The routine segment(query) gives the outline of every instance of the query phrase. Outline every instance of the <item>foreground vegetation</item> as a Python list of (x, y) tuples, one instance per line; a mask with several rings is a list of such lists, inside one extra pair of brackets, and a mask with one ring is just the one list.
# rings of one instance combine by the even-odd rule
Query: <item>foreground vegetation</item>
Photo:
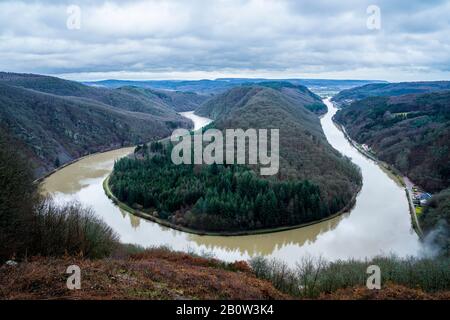
[(321, 259), (303, 258), (297, 265), (296, 269), (291, 269), (283, 263), (258, 257), (251, 260), (250, 264), (256, 275), (260, 278), (271, 281), (275, 287), (281, 291), (293, 296), (303, 298), (317, 298), (326, 294), (334, 293), (342, 289), (357, 287), (364, 287), (369, 276), (366, 272), (368, 266), (373, 265), (379, 266), (381, 271), (382, 286), (381, 293), (384, 285), (394, 284), (429, 292), (450, 291), (450, 258), (446, 258), (422, 259), (415, 258), (401, 259), (393, 256), (391, 257), (380, 257), (365, 261), (352, 260), (331, 262), (327, 262)]
[(9, 137), (5, 133), (0, 131), (0, 200), (0, 259), (0, 263), (10, 259), (20, 260), (30, 256), (40, 255), (56, 257), (66, 255), (78, 255), (91, 258), (100, 258), (109, 256), (115, 249), (118, 244), (117, 237), (110, 227), (93, 215), (90, 210), (81, 206), (77, 203), (71, 203), (63, 205), (55, 204), (51, 199), (40, 196), (37, 187), (33, 182), (34, 178), (28, 164), (14, 148)]
[[(29, 259), (28, 262), (20, 263), (16, 266), (0, 265), (0, 299), (155, 299), (159, 300), (176, 299), (237, 299), (241, 300), (252, 299), (286, 299), (291, 297), (274, 288), (270, 282), (257, 278), (245, 262), (226, 263), (210, 258), (204, 258), (184, 253), (174, 252), (166, 248), (156, 248), (144, 250), (137, 248), (131, 249), (126, 249), (138, 252), (129, 255), (126, 251), (119, 252), (107, 259), (90, 260), (77, 257), (45, 258), (41, 257)], [(81, 290), (67, 290), (66, 281), (68, 276), (65, 272), (67, 267), (76, 264), (82, 269)]]
[[(368, 261), (342, 261), (327, 263), (312, 259), (302, 259), (296, 269), (290, 269), (282, 263), (262, 258), (255, 258), (250, 261), (250, 265), (244, 262), (225, 263), (208, 256), (204, 257), (191, 253), (175, 252), (163, 247), (146, 249), (133, 246), (123, 246), (107, 259), (89, 259), (68, 255), (58, 258), (33, 257), (16, 265), (0, 265), (0, 299), (236, 299), (240, 300), (267, 299), (444, 299), (450, 299), (448, 260), (432, 259), (399, 259), (394, 257), (378, 258)], [(82, 273), (82, 290), (67, 290), (65, 268), (74, 264), (80, 266)], [(366, 269), (369, 264), (376, 264), (380, 266), (382, 274), (381, 290), (368, 290), (365, 284), (368, 276)]]

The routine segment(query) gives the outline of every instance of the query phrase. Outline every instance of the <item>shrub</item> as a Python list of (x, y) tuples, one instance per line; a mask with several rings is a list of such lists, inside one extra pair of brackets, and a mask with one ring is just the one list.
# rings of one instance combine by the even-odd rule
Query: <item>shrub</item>
[(413, 258), (401, 259), (394, 256), (390, 257), (380, 257), (364, 261), (354, 260), (327, 262), (321, 259), (303, 258), (294, 269), (281, 262), (260, 257), (253, 258), (250, 262), (252, 269), (259, 278), (271, 281), (274, 286), (281, 291), (298, 297), (315, 298), (322, 293), (331, 293), (343, 288), (357, 286), (364, 286), (369, 275), (365, 272), (370, 264), (380, 266), (382, 283), (395, 283), (411, 288), (416, 288), (431, 292), (450, 290), (450, 259), (443, 258), (425, 259)]
[(94, 215), (91, 209), (82, 207), (79, 203), (73, 202), (62, 205), (57, 205), (50, 199), (45, 199), (37, 206), (31, 227), (31, 237), (33, 240), (30, 249), (31, 253), (47, 256), (60, 256), (65, 254), (74, 255), (79, 255), (90, 258), (101, 258), (110, 255), (118, 245), (118, 237), (113, 230), (100, 219)]
[(0, 262), (12, 258), (21, 259), (27, 256), (38, 255), (50, 256), (73, 255), (81, 255), (91, 258), (99, 258), (110, 255), (117, 245), (118, 237), (107, 225), (94, 215), (92, 211), (75, 202), (63, 205), (58, 205), (49, 198), (41, 198), (33, 181), (33, 175), (29, 164), (14, 148), (14, 142), (10, 136), (0, 128), (0, 258)]
[(33, 204), (36, 199), (36, 188), (33, 182), (33, 174), (28, 164), (22, 156), (18, 153), (14, 147), (16, 143), (5, 131), (0, 128), (0, 244), (0, 261), (8, 259), (15, 253), (21, 251), (27, 244), (27, 223), (32, 215), (33, 209)]

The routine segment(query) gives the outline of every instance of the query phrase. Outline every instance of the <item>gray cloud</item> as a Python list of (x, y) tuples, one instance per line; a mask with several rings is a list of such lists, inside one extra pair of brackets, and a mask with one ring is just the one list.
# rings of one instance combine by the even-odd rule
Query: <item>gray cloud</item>
[[(316, 0), (312, 1), (242, 0), (218, 1), (185, 0), (169, 1), (97, 1), (77, 0), (56, 2), (43, 0), (34, 2), (0, 1), (0, 70), (54, 74), (76, 79), (123, 78), (186, 78), (229, 76), (371, 78), (394, 80), (447, 79), (450, 63), (450, 28), (448, 16), (450, 5), (449, 1), (332, 1)], [(81, 30), (66, 29), (67, 7), (75, 3), (81, 7)], [(378, 5), (381, 10), (381, 30), (366, 29), (367, 7), (372, 4)]]

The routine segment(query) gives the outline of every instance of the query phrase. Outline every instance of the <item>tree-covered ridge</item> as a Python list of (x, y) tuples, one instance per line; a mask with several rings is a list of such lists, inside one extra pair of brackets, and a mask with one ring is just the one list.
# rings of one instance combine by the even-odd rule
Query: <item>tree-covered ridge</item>
[(165, 109), (169, 108), (179, 112), (192, 111), (199, 107), (203, 103), (211, 97), (190, 92), (173, 91), (163, 90), (159, 90), (144, 88), (133, 86), (119, 87), (116, 91), (127, 93), (150, 101), (154, 104), (162, 107)]
[(75, 82), (52, 77), (30, 74), (4, 73), (0, 72), (0, 126), (18, 141), (18, 149), (31, 160), (35, 168), (35, 175), (39, 177), (55, 168), (72, 160), (91, 153), (154, 140), (168, 136), (174, 128), (182, 127), (187, 128), (191, 126), (191, 121), (181, 116), (176, 111), (181, 108), (181, 101), (186, 101), (186, 105), (193, 109), (205, 99), (194, 94), (181, 93), (147, 92), (131, 88), (111, 89), (91, 87)]
[(187, 119), (177, 116), (158, 116), (121, 110), (92, 100), (53, 95), (19, 87), (5, 85), (0, 82), (0, 126), (21, 143), (17, 145), (21, 152), (31, 159), (36, 168), (35, 172), (36, 176), (40, 176), (60, 165), (87, 154), (139, 143), (168, 136), (175, 127), (187, 127), (191, 124)]
[(327, 108), (320, 97), (311, 91), (306, 87), (302, 85), (294, 84), (290, 82), (282, 81), (267, 81), (265, 82), (258, 83), (258, 86), (264, 87), (271, 88), (280, 92), (284, 94), (286, 98), (290, 99), (292, 103), (301, 105), (305, 108), (314, 113), (321, 115), (327, 113)]
[(320, 219), (336, 213), (350, 203), (361, 183), (361, 178), (358, 168), (329, 145), (322, 130), (318, 117), (303, 106), (292, 101), (286, 94), (271, 88), (260, 86), (240, 86), (214, 98), (201, 107), (208, 105), (215, 110), (202, 109), (209, 114), (213, 111), (215, 120), (214, 127), (223, 131), (227, 129), (279, 129), (280, 137), (280, 169), (276, 176), (265, 178), (258, 176), (259, 171), (257, 167), (227, 166), (191, 166), (185, 165), (175, 166), (167, 155), (158, 155), (153, 158), (145, 155), (150, 148), (150, 154), (160, 151), (154, 144), (139, 151), (141, 155), (132, 159), (123, 159), (116, 164), (110, 182), (112, 192), (121, 200), (132, 206), (153, 212), (151, 208), (156, 208), (158, 216), (171, 222), (199, 230), (220, 231), (238, 231), (271, 227), (295, 225)]
[(108, 106), (128, 111), (146, 113), (156, 116), (165, 117), (179, 118), (175, 111), (192, 111), (208, 98), (207, 96), (198, 95), (194, 93), (189, 93), (173, 91), (155, 90), (133, 87), (130, 86), (113, 89), (101, 87), (87, 86), (77, 82), (62, 79), (54, 77), (32, 74), (28, 74), (6, 73), (0, 72), (0, 83), (12, 86), (20, 87), (54, 95), (69, 97), (76, 97), (104, 104)]
[[(289, 180), (265, 179), (258, 177), (254, 171), (244, 166), (226, 165), (197, 166), (193, 165), (174, 165), (170, 159), (170, 151), (162, 150), (161, 152), (147, 153), (145, 159), (139, 160), (124, 158), (115, 163), (114, 172), (110, 179), (111, 190), (119, 200), (131, 206), (143, 207), (153, 214), (174, 224), (204, 231), (240, 231), (302, 224), (324, 218), (342, 209), (350, 201), (346, 195), (334, 198), (331, 202), (327, 201), (318, 186), (307, 180)], [(149, 150), (161, 150), (155, 146)]]
[(416, 95), (408, 95), (396, 97), (374, 97), (355, 102), (350, 106), (338, 112), (335, 119), (344, 125), (350, 136), (357, 141), (368, 145), (376, 154), (378, 158), (393, 165), (419, 185), (431, 192), (439, 191), (450, 186), (450, 91)]
[(323, 193), (329, 201), (344, 194), (351, 195), (357, 190), (360, 183), (360, 176), (359, 169), (348, 159), (331, 147), (324, 134), (318, 117), (301, 105), (295, 103), (283, 93), (269, 88), (257, 86), (253, 87), (239, 87), (231, 90), (227, 93), (209, 101), (219, 110), (223, 109), (215, 119), (215, 127), (221, 130), (240, 128), (245, 130), (251, 128), (260, 129), (279, 129), (280, 142), (280, 167), (277, 178), (281, 180), (292, 179), (312, 181), (320, 187)]
[(441, 91), (450, 90), (450, 81), (424, 81), (420, 82), (411, 82), (389, 83), (374, 83), (343, 90), (331, 99), (340, 106), (343, 107), (350, 105), (353, 101), (360, 100), (370, 97), (379, 97), (397, 96), (409, 94), (420, 94)]
[(314, 113), (319, 114), (326, 113), (327, 109), (321, 98), (302, 85), (295, 85), (289, 82), (279, 81), (268, 81), (255, 84), (251, 83), (236, 87), (214, 97), (206, 102), (196, 109), (196, 114), (214, 119), (217, 119), (226, 114), (233, 108), (233, 109), (245, 106), (249, 100), (259, 91), (263, 91), (269, 88), (282, 94), (285, 99), (289, 101), (292, 105), (295, 105), (299, 108), (304, 108)]
[(447, 188), (435, 195), (434, 195), (425, 208), (424, 212), (420, 217), (420, 224), (422, 229), (429, 239), (436, 247), (440, 249), (439, 254), (446, 256), (450, 256), (450, 188)]

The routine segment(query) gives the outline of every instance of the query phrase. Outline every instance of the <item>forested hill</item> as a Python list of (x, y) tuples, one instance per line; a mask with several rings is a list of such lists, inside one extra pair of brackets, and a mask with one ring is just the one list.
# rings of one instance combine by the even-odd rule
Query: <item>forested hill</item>
[(18, 149), (32, 159), (35, 166), (35, 172), (38, 177), (67, 162), (90, 153), (140, 143), (168, 136), (175, 127), (191, 127), (191, 122), (177, 114), (173, 107), (163, 104), (158, 104), (141, 94), (135, 94), (127, 89), (114, 90), (88, 87), (78, 83), (51, 77), (5, 73), (0, 73), (0, 127), (19, 142)]
[(327, 112), (327, 109), (321, 98), (303, 86), (294, 84), (287, 82), (273, 81), (275, 82), (264, 82), (257, 85), (249, 84), (234, 88), (225, 92), (225, 93), (218, 95), (213, 99), (207, 101), (198, 108), (196, 110), (196, 114), (214, 119), (224, 113), (228, 112), (227, 108), (231, 107), (238, 107), (246, 102), (246, 95), (248, 92), (250, 97), (255, 90), (260, 90), (264, 88), (270, 88), (283, 94), (284, 97), (294, 104), (307, 109), (317, 114), (323, 114)]
[(170, 110), (181, 111), (190, 111), (195, 109), (209, 97), (192, 93), (174, 91), (156, 90), (133, 87), (129, 86), (115, 89), (110, 89), (99, 87), (88, 86), (77, 82), (61, 79), (54, 77), (32, 74), (21, 74), (0, 72), (0, 83), (8, 85), (21, 87), (37, 91), (66, 97), (71, 96), (93, 100), (121, 109), (130, 111), (148, 113), (153, 115), (164, 116), (167, 114), (175, 114)]
[(450, 186), (450, 91), (444, 91), (425, 94), (392, 97), (374, 97), (355, 102), (348, 107), (339, 111), (336, 116), (336, 120), (344, 126), (351, 137), (357, 141), (368, 145), (380, 159), (392, 164), (415, 182), (430, 192), (435, 192)]
[(344, 90), (340, 92), (331, 99), (340, 106), (347, 106), (356, 100), (360, 100), (368, 97), (381, 96), (396, 96), (408, 94), (415, 94), (426, 93), (445, 90), (450, 90), (450, 81), (433, 81), (427, 82), (412, 82), (390, 83), (375, 83)]
[(143, 98), (145, 100), (149, 100), (156, 105), (159, 105), (163, 107), (168, 107), (178, 112), (192, 111), (199, 107), (203, 103), (212, 96), (198, 94), (190, 92), (175, 91), (163, 90), (159, 90), (143, 88), (132, 86), (127, 86), (116, 89), (117, 91), (133, 95), (139, 97)]
[[(216, 97), (197, 109), (196, 113), (210, 115), (215, 121), (215, 127), (220, 129), (233, 128), (280, 128), (280, 169), (279, 178), (284, 179), (292, 178), (299, 179), (307, 179), (323, 185), (338, 184), (347, 185), (340, 190), (349, 190), (348, 182), (353, 174), (353, 166), (348, 166), (348, 161), (342, 158), (340, 153), (331, 147), (327, 141), (322, 129), (319, 118), (313, 113), (284, 93), (271, 88), (259, 86), (238, 87)], [(329, 192), (334, 193), (330, 187)], [(340, 188), (335, 188), (338, 193)]]
[(358, 190), (361, 180), (359, 171), (352, 163), (329, 145), (322, 130), (319, 119), (316, 115), (279, 90), (260, 86), (241, 86), (217, 96), (201, 107), (201, 114), (211, 116), (215, 119), (214, 126), (219, 129), (235, 128), (276, 128), (280, 130), (280, 169), (278, 175), (267, 178), (259, 176), (259, 169), (233, 165), (217, 165), (198, 167), (191, 165), (174, 165), (170, 158), (170, 150), (165, 150), (155, 145), (149, 148), (152, 156), (141, 159), (122, 159), (116, 163), (110, 182), (111, 190), (119, 199), (131, 206), (142, 209), (175, 225), (202, 231), (243, 231), (301, 224), (324, 218), (336, 213), (347, 205)]
[(325, 90), (327, 91), (338, 92), (342, 90), (371, 83), (383, 83), (386, 81), (370, 80), (341, 80), (319, 79), (277, 79), (251, 78), (221, 78), (213, 80), (204, 79), (200, 80), (144, 80), (140, 81), (120, 80), (107, 80), (88, 82), (83, 83), (92, 86), (110, 88), (117, 88), (127, 86), (132, 86), (153, 89), (161, 89), (170, 91), (194, 92), (199, 94), (210, 95), (220, 94), (237, 86), (246, 85), (261, 85), (267, 82), (288, 82), (294, 85), (298, 85), (305, 86), (318, 92)]

